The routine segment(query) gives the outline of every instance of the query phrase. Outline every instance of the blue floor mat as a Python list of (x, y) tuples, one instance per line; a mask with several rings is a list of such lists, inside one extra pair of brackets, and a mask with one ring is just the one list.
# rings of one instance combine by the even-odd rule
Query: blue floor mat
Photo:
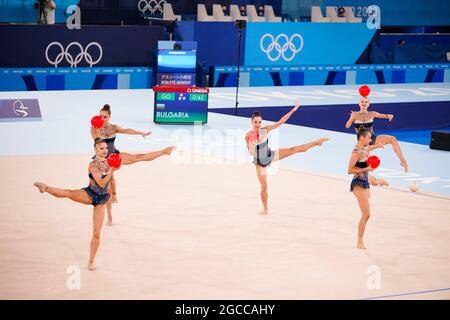
[(391, 135), (396, 137), (400, 141), (408, 142), (413, 143), (425, 145), (429, 145), (431, 138), (431, 131), (441, 131), (450, 132), (450, 128), (441, 128), (439, 129), (433, 129), (411, 130), (395, 130), (391, 131), (387, 130), (377, 130), (376, 133), (378, 135)]

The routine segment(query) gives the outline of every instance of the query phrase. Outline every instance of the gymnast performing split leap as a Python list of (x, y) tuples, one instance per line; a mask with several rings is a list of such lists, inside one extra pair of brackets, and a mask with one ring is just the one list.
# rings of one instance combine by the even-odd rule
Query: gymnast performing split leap
[(105, 205), (111, 197), (108, 191), (110, 182), (113, 178), (113, 174), (116, 168), (109, 167), (106, 159), (108, 152), (107, 143), (96, 137), (94, 144), (95, 156), (88, 166), (89, 178), (89, 186), (80, 190), (62, 189), (49, 186), (41, 182), (35, 182), (34, 184), (42, 194), (46, 192), (58, 198), (68, 198), (73, 201), (88, 205), (93, 205), (93, 234), (90, 246), (90, 256), (87, 269), (91, 271), (95, 270), (94, 261), (100, 242), (100, 235), (104, 219), (105, 209)]
[(254, 157), (253, 162), (256, 168), (256, 172), (261, 186), (260, 194), (264, 210), (259, 213), (267, 216), (268, 212), (268, 201), (267, 184), (266, 167), (270, 165), (272, 161), (277, 161), (297, 153), (304, 152), (315, 146), (320, 146), (329, 138), (323, 138), (304, 144), (288, 148), (282, 148), (273, 152), (269, 147), (268, 142), (268, 135), (270, 131), (276, 129), (288, 120), (294, 112), (296, 112), (301, 105), (296, 101), (295, 107), (274, 124), (263, 127), (261, 126), (262, 120), (262, 116), (260, 112), (254, 112), (251, 118), (252, 128), (245, 136), (248, 152)]
[[(132, 129), (125, 129), (117, 125), (109, 123), (111, 116), (111, 107), (106, 103), (100, 110), (100, 116), (103, 120), (103, 124), (101, 128), (97, 129), (91, 126), (91, 135), (93, 139), (100, 138), (107, 143), (108, 154), (120, 154), (122, 161), (122, 165), (130, 165), (142, 161), (151, 161), (163, 155), (170, 155), (175, 148), (174, 146), (167, 147), (161, 150), (142, 154), (132, 154), (119, 151), (115, 146), (116, 134), (140, 135), (144, 138), (152, 133), (150, 131), (144, 132)], [(107, 204), (108, 219), (106, 225), (111, 226), (112, 224), (112, 206), (114, 202), (117, 203), (116, 186), (115, 178), (111, 180), (111, 191), (112, 195)]]
[(358, 141), (352, 152), (348, 166), (348, 174), (354, 174), (350, 187), (350, 191), (356, 196), (362, 215), (358, 225), (358, 235), (357, 248), (362, 249), (366, 249), (366, 248), (363, 242), (363, 237), (366, 225), (367, 222), (370, 216), (370, 206), (369, 201), (370, 195), (369, 172), (374, 170), (367, 162), (370, 152), (371, 151), (377, 148), (383, 148), (383, 145), (379, 143), (372, 145), (371, 132), (365, 129), (360, 129), (357, 134), (357, 139)]

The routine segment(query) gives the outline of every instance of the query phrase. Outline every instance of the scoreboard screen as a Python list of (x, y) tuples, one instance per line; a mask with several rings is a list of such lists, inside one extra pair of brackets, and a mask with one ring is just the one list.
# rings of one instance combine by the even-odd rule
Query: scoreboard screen
[(154, 92), (154, 123), (161, 123), (184, 124), (192, 124), (201, 122), (203, 124), (207, 122), (208, 100), (209, 89), (207, 88), (179, 86), (156, 86), (153, 88)]
[(157, 59), (158, 65), (157, 63), (158, 72), (167, 72), (190, 73), (195, 73), (196, 65), (196, 51), (169, 50), (159, 50)]

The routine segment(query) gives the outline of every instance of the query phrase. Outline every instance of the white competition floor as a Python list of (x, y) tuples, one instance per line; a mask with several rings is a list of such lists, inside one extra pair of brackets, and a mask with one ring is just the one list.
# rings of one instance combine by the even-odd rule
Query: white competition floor
[[(392, 299), (450, 299), (450, 160), (450, 152), (431, 150), (426, 146), (400, 142), (410, 166), (410, 174), (404, 175), (390, 146), (376, 153), (383, 162), (374, 175), (390, 180), (391, 188), (372, 188), (372, 216), (366, 231), (366, 252), (355, 249), (356, 228), (360, 213), (355, 199), (348, 190), (351, 177), (346, 174), (347, 163), (354, 143), (354, 135), (290, 125), (285, 125), (271, 135), (272, 148), (292, 146), (325, 136), (332, 140), (322, 147), (284, 160), (272, 166), (269, 179), (269, 200), (271, 212), (267, 218), (256, 214), (260, 209), (258, 183), (245, 149), (243, 136), (250, 126), (250, 119), (210, 113), (208, 124), (202, 127), (156, 125), (152, 123), (153, 94), (151, 90), (117, 90), (111, 91), (19, 92), (0, 92), (0, 99), (39, 98), (43, 121), (29, 122), (0, 122), (0, 164), (2, 180), (0, 194), (0, 298), (7, 299), (294, 299)], [(65, 188), (80, 188), (87, 184), (87, 164), (92, 153), (92, 143), (89, 133), (90, 119), (105, 102), (112, 106), (112, 123), (154, 133), (145, 139), (139, 136), (119, 136), (116, 142), (119, 149), (128, 152), (154, 150), (174, 143), (178, 148), (172, 157), (124, 167), (117, 173), (119, 202), (114, 208), (115, 225), (104, 229), (95, 272), (86, 272), (92, 208), (38, 193), (31, 185), (36, 179)], [(289, 87), (285, 88), (242, 88), (241, 105), (284, 105), (297, 99), (307, 105), (306, 96), (299, 97), (298, 91), (321, 90), (321, 87)], [(212, 89), (210, 107), (233, 106), (230, 89)], [(67, 269), (71, 266), (81, 267), (81, 289), (73, 290), (67, 288)], [(434, 99), (449, 100), (449, 87), (428, 85), (426, 90), (396, 87), (435, 93)], [(420, 193), (411, 193), (407, 189), (412, 180), (418, 181)], [(370, 286), (374, 273), (380, 275), (380, 286)], [(357, 97), (350, 98), (344, 94), (347, 103), (356, 103)], [(265, 101), (248, 98), (259, 95)], [(380, 86), (378, 90), (396, 89)]]
[[(239, 96), (240, 106), (245, 107), (270, 106), (281, 106), (288, 105), (294, 100), (300, 100), (303, 105), (340, 105), (342, 104), (357, 105), (359, 97), (358, 89), (361, 85), (340, 85), (328, 86), (295, 86), (273, 87), (243, 87), (239, 88)], [(450, 101), (450, 83), (418, 83), (416, 84), (398, 84), (370, 85), (371, 90), (370, 99), (372, 103), (418, 102), (441, 101)], [(213, 88), (213, 94), (210, 100), (210, 108), (220, 108), (228, 106), (234, 106), (235, 98), (235, 88)]]

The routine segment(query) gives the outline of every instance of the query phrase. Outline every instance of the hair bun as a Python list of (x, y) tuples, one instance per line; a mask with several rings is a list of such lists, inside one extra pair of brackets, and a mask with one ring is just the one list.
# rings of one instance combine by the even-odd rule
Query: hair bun
[(111, 114), (111, 109), (109, 104), (105, 104), (100, 110), (101, 113), (102, 111), (107, 112), (110, 116)]
[(251, 119), (255, 118), (256, 117), (262, 117), (262, 115), (260, 111), (254, 111), (251, 117)]

